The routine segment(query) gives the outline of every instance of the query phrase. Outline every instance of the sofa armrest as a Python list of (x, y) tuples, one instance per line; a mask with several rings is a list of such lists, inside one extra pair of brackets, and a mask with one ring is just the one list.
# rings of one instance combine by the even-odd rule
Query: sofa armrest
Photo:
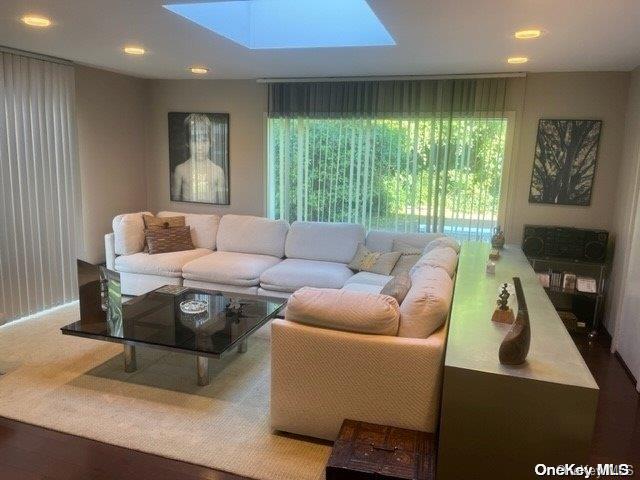
[(115, 238), (114, 233), (109, 233), (104, 236), (105, 245), (105, 249), (106, 267), (111, 270), (114, 270), (114, 264), (116, 255), (115, 254)]
[(334, 441), (345, 418), (430, 432), (435, 431), (438, 419), (446, 334), (446, 325), (426, 339), (361, 334), (314, 327), (276, 318), (272, 323), (271, 427), (278, 430), (330, 440)]

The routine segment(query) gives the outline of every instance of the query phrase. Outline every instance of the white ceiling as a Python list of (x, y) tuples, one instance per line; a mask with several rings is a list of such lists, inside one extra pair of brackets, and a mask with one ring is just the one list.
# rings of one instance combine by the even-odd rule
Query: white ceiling
[[(480, 73), (522, 71), (630, 70), (640, 64), (640, 0), (369, 0), (370, 5), (396, 41), (396, 46), (380, 47), (285, 50), (249, 50), (171, 13), (162, 7), (163, 3), (183, 3), (187, 0), (0, 0), (0, 45), (65, 58), (81, 63), (148, 78), (193, 78), (185, 68), (196, 63), (211, 66), (208, 78), (240, 78)], [(27, 12), (49, 16), (56, 23), (50, 28), (41, 30), (24, 26), (18, 19)], [(511, 37), (514, 30), (526, 27), (540, 27), (547, 33), (536, 40), (516, 40)], [(142, 44), (149, 53), (143, 57), (124, 56), (120, 50), (123, 44)], [(510, 66), (505, 63), (506, 56), (525, 55), (531, 58), (529, 64)]]

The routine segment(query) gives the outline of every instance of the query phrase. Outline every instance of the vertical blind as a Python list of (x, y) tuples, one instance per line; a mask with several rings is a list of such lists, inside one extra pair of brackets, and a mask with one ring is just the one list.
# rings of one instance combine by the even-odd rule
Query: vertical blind
[(270, 216), (289, 220), (360, 222), (368, 228), (417, 232), (443, 232), (465, 239), (487, 239), (497, 221), (505, 148), (507, 121), (504, 110), (506, 79), (487, 79), (301, 83), (278, 83), (269, 85), (268, 138), (268, 207)]
[(77, 278), (75, 264), (77, 243), (81, 242), (80, 227), (79, 175), (76, 148), (75, 113), (75, 84), (73, 67), (23, 56), (0, 52), (0, 324), (77, 298)]

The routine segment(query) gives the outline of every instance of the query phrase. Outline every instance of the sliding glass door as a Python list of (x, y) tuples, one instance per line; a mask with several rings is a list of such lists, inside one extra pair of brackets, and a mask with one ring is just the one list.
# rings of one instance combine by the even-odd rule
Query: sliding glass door
[(451, 111), (411, 116), (403, 115), (315, 116), (297, 112), (287, 115), (273, 115), (268, 118), (268, 208), (270, 217), (294, 220), (362, 223), (366, 228), (408, 232), (444, 232), (462, 239), (489, 239), (497, 222), (504, 163), (508, 120), (504, 112), (489, 111), (478, 114)]

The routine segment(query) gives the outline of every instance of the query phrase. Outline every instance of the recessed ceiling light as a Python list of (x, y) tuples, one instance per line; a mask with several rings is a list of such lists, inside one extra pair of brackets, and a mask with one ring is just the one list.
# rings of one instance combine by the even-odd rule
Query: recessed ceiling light
[(518, 39), (532, 39), (540, 37), (542, 32), (538, 29), (529, 29), (525, 30), (521, 30), (517, 31), (514, 33), (514, 37)]
[(528, 57), (525, 57), (520, 56), (516, 57), (509, 57), (506, 61), (510, 64), (523, 64), (528, 62), (529, 61)]
[(21, 18), (21, 21), (27, 25), (35, 27), (47, 27), (51, 25), (51, 19), (42, 16), (32, 15), (26, 15)]
[(208, 73), (209, 69), (205, 67), (197, 66), (192, 66), (194, 67), (190, 67), (190, 69), (191, 73), (198, 74), (204, 74)]
[(144, 55), (145, 53), (145, 49), (141, 47), (133, 46), (127, 46), (123, 48), (124, 53), (128, 54), (129, 55)]

